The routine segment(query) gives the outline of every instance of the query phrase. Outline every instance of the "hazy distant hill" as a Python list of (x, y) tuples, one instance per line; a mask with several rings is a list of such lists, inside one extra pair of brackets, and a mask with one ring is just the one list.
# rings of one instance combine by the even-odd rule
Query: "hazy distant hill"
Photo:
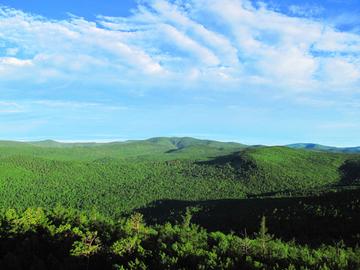
[(198, 139), (190, 137), (155, 137), (150, 139), (140, 140), (131, 140), (118, 142), (100, 143), (91, 142), (81, 143), (65, 143), (59, 142), (52, 140), (48, 140), (28, 142), (26, 143), (33, 145), (45, 147), (88, 147), (95, 146), (124, 145), (128, 145), (151, 144), (161, 146), (166, 146), (170, 149), (182, 149), (187, 147), (198, 146), (204, 146), (216, 148), (233, 148), (246, 147), (246, 145), (238, 143), (232, 142), (223, 142), (211, 140), (206, 140)]
[[(232, 149), (241, 149), (249, 147), (263, 147), (260, 145), (247, 145), (235, 142), (223, 142), (212, 140), (206, 140), (189, 137), (155, 137), (150, 139), (140, 140), (116, 141), (107, 143), (89, 142), (81, 142), (67, 143), (50, 140), (22, 142), (14, 141), (0, 141), (0, 147), (13, 147), (36, 146), (46, 148), (85, 148), (96, 147), (103, 149), (117, 148), (119, 150), (123, 150), (126, 155), (131, 154), (131, 149), (133, 149), (134, 153), (145, 154), (149, 151), (159, 152), (184, 152), (184, 149), (189, 148), (189, 149), (193, 148), (198, 150), (206, 148), (207, 149), (227, 150)], [(310, 143), (294, 143), (295, 144), (284, 145), (289, 148), (298, 149), (344, 153), (360, 153), (360, 146), (356, 147), (336, 147)]]
[(238, 143), (232, 142), (222, 142), (211, 140), (204, 140), (188, 137), (154, 137), (156, 138), (151, 138), (147, 140), (147, 141), (155, 143), (164, 144), (169, 144), (177, 148), (178, 149), (182, 149), (187, 147), (196, 146), (204, 146), (216, 148), (237, 148), (246, 147), (246, 145)]
[(159, 137), (145, 140), (132, 140), (120, 142), (98, 143), (64, 143), (51, 140), (26, 142), (0, 141), (0, 156), (11, 156), (16, 154), (63, 160), (91, 160), (108, 157), (115, 158), (125, 158), (160, 159), (164, 160), (194, 158), (198, 159), (227, 154), (247, 147), (239, 143), (211, 141), (212, 140), (203, 140), (186, 137), (182, 138), (176, 137)]
[(335, 147), (322, 145), (318, 144), (308, 143), (295, 143), (297, 144), (294, 144), (286, 145), (291, 148), (300, 149), (312, 150), (319, 151), (335, 152), (346, 153), (360, 153), (360, 146), (358, 147)]

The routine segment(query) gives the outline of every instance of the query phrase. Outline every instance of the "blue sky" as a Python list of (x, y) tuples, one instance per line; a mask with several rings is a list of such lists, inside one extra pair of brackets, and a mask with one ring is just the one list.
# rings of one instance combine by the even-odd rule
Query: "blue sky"
[(310, 142), (342, 146), (360, 145), (360, 3), (356, 0), (299, 1), (187, 0), (98, 1), (92, 0), (60, 1), (30, 0), (0, 0), (0, 139), (27, 140), (55, 139), (66, 141), (107, 141), (125, 139), (137, 139), (158, 136), (190, 136), (228, 141), (233, 140), (249, 144), (284, 144), (296, 142)]

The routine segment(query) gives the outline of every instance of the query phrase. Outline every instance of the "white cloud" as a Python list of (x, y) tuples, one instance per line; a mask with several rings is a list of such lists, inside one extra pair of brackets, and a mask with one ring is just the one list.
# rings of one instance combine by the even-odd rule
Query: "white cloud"
[(259, 67), (265, 75), (269, 77), (274, 79), (273, 84), (277, 83), (279, 85), (285, 84), (285, 86), (291, 85), (296, 90), (302, 90), (308, 87), (312, 87), (314, 81), (313, 77), (317, 69), (318, 65), (317, 61), (312, 57), (305, 52), (295, 47), (283, 51), (279, 50), (272, 50), (266, 53), (263, 57), (258, 64)]
[(208, 49), (202, 46), (192, 39), (174, 27), (165, 24), (161, 26), (161, 32), (165, 34), (164, 38), (166, 38), (172, 43), (185, 52), (192, 54), (196, 57), (198, 61), (208, 66), (215, 66), (220, 64), (219, 59)]
[[(186, 16), (177, 6), (169, 4), (167, 1), (156, 1), (154, 5), (155, 10), (159, 13), (163, 21), (172, 25), (192, 35), (193, 39), (201, 42), (211, 50), (213, 55), (209, 57), (215, 59), (215, 55), (219, 55), (220, 60), (216, 58), (215, 62), (223, 61), (220, 63), (223, 65), (231, 65), (238, 64), (237, 53), (237, 49), (233, 46), (229, 40), (220, 33), (214, 32), (207, 29), (206, 26), (195, 21)], [(201, 57), (210, 53), (208, 52), (204, 52), (197, 55)], [(190, 49), (193, 46), (189, 46)]]
[(288, 8), (289, 11), (293, 14), (298, 16), (309, 17), (317, 16), (324, 12), (324, 8), (320, 6), (316, 5), (313, 5), (305, 4), (303, 5), (290, 5)]
[[(38, 100), (21, 100), (17, 101), (7, 100), (0, 101), (0, 114), (15, 114), (30, 115), (34, 113), (58, 112), (63, 111), (69, 112), (69, 111), (78, 113), (83, 112), (95, 112), (99, 113), (104, 112), (109, 112), (113, 113), (117, 112), (126, 111), (130, 109), (126, 106), (109, 103), (92, 102), (80, 101), (69, 100), (43, 99)], [(77, 113), (72, 117), (76, 117)]]
[(340, 87), (345, 84), (349, 84), (353, 83), (360, 82), (360, 67), (359, 62), (352, 63), (351, 60), (343, 59), (338, 57), (336, 58), (331, 58), (323, 60), (324, 69), (324, 73), (326, 77), (328, 82), (336, 85), (334, 86)]
[(314, 45), (314, 48), (321, 51), (333, 53), (341, 52), (346, 53), (360, 53), (360, 36), (352, 33), (346, 33), (337, 31), (329, 27), (325, 27), (322, 32), (317, 41)]
[[(17, 80), (42, 84), (53, 80), (66, 81), (83, 81), (89, 83), (105, 84), (123, 82), (130, 84), (178, 86), (180, 82), (186, 86), (199, 82), (198, 87), (203, 87), (220, 85), (241, 91), (249, 90), (252, 85), (291, 92), (312, 91), (323, 91), (331, 87), (339, 91), (345, 89), (359, 89), (359, 70), (360, 36), (353, 33), (340, 32), (325, 22), (308, 18), (290, 17), (270, 9), (264, 3), (257, 9), (249, 0), (224, 0), (220, 1), (208, 0), (179, 1), (153, 0), (139, 6), (130, 17), (113, 17), (99, 16), (96, 22), (73, 16), (65, 20), (53, 20), (12, 9), (0, 7), (0, 39), (9, 45), (5, 54), (0, 56), (0, 82)], [(298, 6), (293, 6), (292, 11), (299, 14), (304, 11)]]
[(32, 61), (31, 60), (17, 59), (19, 58), (9, 57), (0, 57), (0, 65), (11, 66), (23, 67), (24, 66), (30, 66), (32, 65)]
[(1, 101), (0, 102), (0, 114), (9, 114), (20, 113), (24, 112), (24, 107), (19, 104), (15, 102)]

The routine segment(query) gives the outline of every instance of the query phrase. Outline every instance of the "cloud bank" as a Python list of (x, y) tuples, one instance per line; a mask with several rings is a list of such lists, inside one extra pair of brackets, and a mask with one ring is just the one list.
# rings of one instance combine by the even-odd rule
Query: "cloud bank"
[(172, 88), (177, 86), (182, 87), (196, 88), (208, 86), (215, 90), (229, 89), (239, 91), (251, 91), (251, 88), (266, 88), (292, 92), (323, 91), (358, 91), (360, 76), (360, 36), (354, 33), (340, 32), (333, 26), (321, 21), (302, 17), (291, 17), (280, 13), (263, 4), (255, 5), (246, 0), (217, 0), (177, 1), (154, 0), (140, 2), (130, 17), (107, 17), (100, 14), (95, 22), (71, 15), (65, 20), (54, 20), (5, 7), (0, 7), (0, 83), (20, 81), (35, 85), (76, 80), (103, 85), (138, 84)]
[(358, 136), (360, 129), (360, 35), (352, 30), (345, 31), (336, 25), (337, 20), (322, 19), (320, 15), (323, 11), (321, 6), (289, 6), (287, 12), (261, 2), (242, 0), (139, 0), (131, 15), (124, 17), (110, 17), (100, 13), (93, 21), (71, 14), (64, 20), (55, 20), (0, 5), (0, 127), (0, 138), (52, 138), (73, 140), (127, 137), (131, 138), (181, 135), (240, 140), (246, 143), (285, 143), (308, 141), (338, 145), (359, 145)]

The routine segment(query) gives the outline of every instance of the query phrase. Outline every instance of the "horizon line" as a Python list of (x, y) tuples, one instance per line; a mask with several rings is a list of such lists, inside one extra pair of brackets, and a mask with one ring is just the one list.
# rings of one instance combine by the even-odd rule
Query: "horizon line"
[(221, 142), (226, 143), (235, 143), (242, 144), (248, 146), (287, 146), (299, 144), (304, 144), (306, 145), (311, 144), (329, 147), (340, 148), (355, 148), (360, 147), (360, 145), (350, 145), (343, 146), (335, 145), (331, 145), (315, 142), (296, 142), (298, 141), (288, 143), (280, 144), (272, 144), (254, 143), (256, 144), (250, 143), (245, 143), (241, 141), (236, 139), (231, 140), (223, 139), (214, 139), (202, 137), (202, 138), (195, 136), (155, 136), (151, 137), (131, 138), (121, 138), (99, 139), (69, 139), (49, 138), (45, 139), (41, 138), (37, 139), (8, 139), (0, 138), (0, 142), (6, 142), (4, 141), (12, 142), (16, 142), (31, 143), (38, 142), (51, 141), (64, 144), (71, 144), (92, 143), (103, 144), (124, 142), (135, 141), (141, 141), (148, 140), (156, 138), (191, 138), (201, 140), (205, 140)]

